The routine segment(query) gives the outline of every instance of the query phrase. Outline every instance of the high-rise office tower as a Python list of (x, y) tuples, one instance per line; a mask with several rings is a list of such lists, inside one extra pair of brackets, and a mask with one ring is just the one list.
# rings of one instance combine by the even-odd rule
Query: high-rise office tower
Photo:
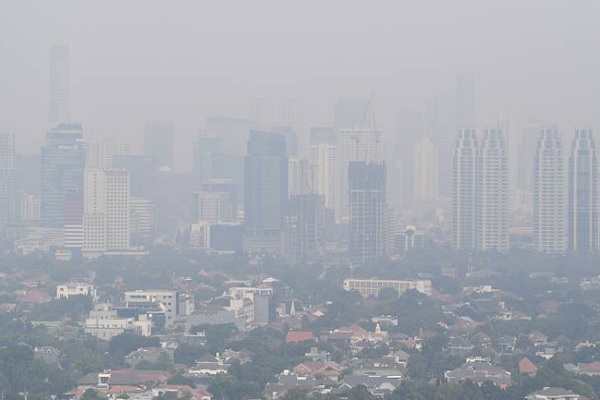
[(219, 192), (227, 194), (227, 202), (229, 209), (223, 211), (222, 216), (228, 216), (225, 218), (221, 217), (223, 221), (230, 222), (235, 222), (238, 218), (238, 192), (238, 187), (237, 183), (227, 179), (212, 179), (211, 181), (205, 182), (201, 185), (201, 191), (208, 192)]
[(500, 251), (507, 251), (509, 247), (508, 216), (509, 208), (509, 201), (508, 178), (509, 180), (507, 146), (502, 131), (498, 128), (486, 128), (480, 146), (477, 165), (478, 174), (477, 185), (477, 249), (485, 251), (493, 250)]
[(534, 245), (535, 250), (541, 253), (554, 254), (563, 254), (565, 250), (565, 217), (564, 188), (563, 150), (560, 136), (556, 128), (552, 127), (541, 128), (537, 150), (534, 160), (533, 193), (533, 223)]
[(286, 217), (286, 233), (285, 238), (286, 246), (286, 256), (290, 259), (296, 261), (314, 259), (318, 254), (319, 244), (324, 226), (324, 217), (325, 208), (323, 196), (309, 194), (303, 195), (293, 196), (289, 199)]
[(152, 201), (147, 199), (136, 197), (130, 197), (130, 232), (133, 244), (135, 245), (135, 241), (140, 242), (142, 238), (146, 238), (152, 235), (155, 230), (155, 207)]
[(414, 169), (415, 173), (414, 184), (414, 197), (416, 202), (429, 202), (437, 200), (438, 196), (438, 150), (428, 138), (426, 138), (414, 147)]
[(112, 168), (113, 158), (115, 156), (127, 156), (131, 155), (131, 144), (106, 141), (106, 142), (87, 143), (86, 166), (88, 168), (93, 168), (108, 169)]
[(16, 213), (15, 194), (15, 138), (13, 134), (0, 134), (0, 233), (4, 236), (8, 227), (15, 222)]
[(593, 253), (598, 250), (599, 244), (598, 163), (595, 140), (591, 128), (577, 128), (573, 138), (568, 170), (569, 177), (568, 188), (568, 251), (575, 253)]
[(473, 75), (469, 74), (460, 74), (457, 76), (456, 95), (457, 117), (457, 123), (459, 128), (476, 126), (476, 111), (475, 88), (475, 80)]
[(283, 249), (283, 232), (288, 194), (288, 160), (286, 156), (286, 145), (284, 136), (270, 132), (255, 130), (251, 130), (247, 148), (247, 155), (245, 159), (245, 223), (244, 250), (250, 252), (264, 252), (274, 254), (280, 254)]
[(65, 46), (53, 46), (50, 50), (50, 104), (49, 121), (53, 123), (65, 123), (70, 122), (70, 84), (69, 61), (69, 48)]
[(476, 220), (477, 194), (477, 163), (478, 141), (474, 129), (466, 128), (461, 128), (459, 134), (459, 138), (456, 143), (453, 162), (452, 197), (452, 242), (453, 248), (460, 251), (473, 250), (476, 248), (476, 232), (477, 227)]
[(378, 163), (384, 161), (382, 135), (382, 131), (375, 129), (361, 129), (355, 128), (347, 129), (346, 128), (338, 130), (339, 150), (339, 200), (338, 207), (336, 210), (336, 218), (338, 222), (347, 222), (349, 217), (349, 199), (348, 172), (349, 165), (352, 161), (356, 161)]
[(351, 261), (361, 265), (382, 257), (385, 253), (385, 231), (384, 216), (386, 189), (386, 173), (385, 162), (370, 162), (354, 161), (349, 164), (348, 171), (350, 210), (349, 232), (348, 253)]
[(194, 193), (193, 215), (194, 219), (194, 223), (203, 222), (211, 224), (217, 224), (221, 222), (232, 222), (236, 219), (232, 212), (232, 207), (230, 193), (225, 191), (203, 191)]
[(414, 147), (423, 136), (423, 115), (419, 112), (408, 110), (402, 110), (397, 113), (397, 128), (395, 137), (392, 137), (392, 141), (386, 146), (391, 154), (388, 154), (388, 195), (391, 205), (407, 208), (411, 205), (414, 199), (413, 192), (415, 172), (414, 169)]
[(65, 206), (67, 197), (71, 195), (80, 195), (83, 191), (83, 179), (85, 164), (85, 146), (83, 140), (83, 132), (81, 124), (68, 124), (60, 123), (47, 133), (46, 141), (41, 150), (41, 220), (44, 227), (63, 228), (64, 224)]
[(154, 157), (156, 160), (158, 168), (166, 168), (173, 169), (174, 152), (174, 128), (172, 122), (157, 121), (146, 124), (144, 134), (144, 155)]
[(290, 197), (309, 194), (309, 171), (308, 162), (306, 159), (296, 158), (289, 158), (288, 163), (288, 193)]
[(309, 169), (311, 192), (318, 195), (324, 196), (325, 202), (325, 206), (332, 209), (337, 209), (339, 201), (339, 159), (337, 133), (335, 128), (331, 127), (311, 127), (309, 155)]
[(198, 137), (194, 144), (193, 155), (193, 174), (198, 188), (203, 183), (217, 177), (219, 171), (218, 170), (220, 160), (224, 157), (223, 152), (223, 140), (222, 138), (206, 134), (198, 136)]
[(85, 171), (84, 211), (83, 226), (83, 245), (82, 250), (85, 257), (96, 257), (108, 251), (128, 250), (130, 246), (130, 205), (129, 174), (128, 170), (106, 169), (94, 169), (90, 168)]

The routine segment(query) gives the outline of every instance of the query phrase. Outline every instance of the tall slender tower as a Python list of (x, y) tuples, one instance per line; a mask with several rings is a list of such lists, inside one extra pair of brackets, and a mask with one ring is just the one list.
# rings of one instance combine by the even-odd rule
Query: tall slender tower
[(452, 198), (452, 242), (453, 248), (460, 251), (469, 250), (474, 250), (476, 247), (476, 230), (477, 180), (477, 157), (478, 141), (476, 135), (475, 130), (470, 128), (462, 128), (459, 133), (459, 138), (456, 143), (453, 161)]
[(533, 190), (533, 221), (534, 247), (537, 252), (550, 254), (563, 254), (565, 250), (565, 225), (563, 152), (561, 139), (556, 127), (543, 127), (540, 132), (536, 154), (534, 159)]
[(349, 170), (348, 174), (350, 203), (349, 240), (348, 248), (349, 256), (352, 261), (361, 265), (381, 257), (385, 254), (385, 229), (384, 218), (386, 183), (386, 168), (384, 162), (368, 162), (354, 161), (349, 164)]
[(509, 177), (508, 166), (507, 144), (504, 138), (503, 133), (500, 128), (486, 128), (480, 146), (477, 164), (478, 173), (477, 186), (478, 195), (477, 208), (477, 249), (485, 251), (491, 250), (506, 251), (509, 247), (508, 221), (509, 201), (509, 192), (508, 181)]
[(244, 250), (250, 252), (261, 252), (280, 255), (283, 251), (283, 233), (288, 195), (288, 159), (286, 155), (286, 144), (284, 135), (263, 131), (251, 130), (245, 162), (245, 223)]
[(438, 194), (438, 151), (434, 144), (427, 138), (426, 138), (415, 146), (414, 155), (414, 169), (415, 173), (414, 184), (414, 197), (416, 202), (436, 201)]
[(384, 162), (382, 136), (382, 131), (370, 128), (344, 128), (339, 130), (338, 137), (339, 143), (338, 147), (339, 151), (339, 203), (336, 213), (336, 218), (338, 222), (347, 222), (349, 218), (349, 189), (348, 182), (349, 164), (354, 161), (377, 163)]
[(69, 48), (65, 46), (53, 46), (50, 50), (50, 106), (49, 121), (53, 123), (70, 122), (70, 84), (69, 61)]
[(85, 146), (83, 140), (82, 124), (69, 124), (59, 123), (56, 127), (51, 129), (47, 134), (46, 141), (41, 150), (41, 218), (43, 227), (63, 228), (64, 222), (66, 200), (72, 196), (81, 196), (83, 192), (83, 179), (85, 164)]
[(596, 147), (591, 128), (577, 128), (572, 141), (571, 155), (569, 159), (568, 222), (568, 248), (571, 253), (592, 253), (597, 251), (599, 247), (598, 214), (598, 160), (596, 152)]
[(144, 155), (154, 157), (156, 161), (158, 168), (162, 168), (167, 167), (173, 170), (174, 152), (174, 127), (172, 122), (157, 121), (146, 124), (144, 134)]

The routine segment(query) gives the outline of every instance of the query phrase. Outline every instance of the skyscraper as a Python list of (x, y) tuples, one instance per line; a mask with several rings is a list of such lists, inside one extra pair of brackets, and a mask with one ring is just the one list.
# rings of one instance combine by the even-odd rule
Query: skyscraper
[(384, 218), (386, 183), (386, 173), (385, 162), (370, 162), (354, 161), (349, 164), (348, 171), (350, 210), (349, 232), (348, 253), (351, 261), (361, 265), (382, 257), (385, 253), (385, 231)]
[(325, 206), (332, 209), (337, 209), (339, 201), (339, 159), (337, 134), (335, 128), (331, 127), (312, 127), (310, 137), (309, 160), (309, 169), (311, 192), (318, 195), (324, 196), (325, 202)]
[(129, 174), (128, 170), (106, 169), (96, 169), (90, 168), (85, 171), (84, 210), (83, 227), (83, 245), (82, 250), (85, 257), (96, 257), (108, 251), (128, 250), (130, 246), (130, 205)]
[(173, 169), (174, 133), (173, 123), (161, 121), (146, 123), (144, 134), (144, 155), (154, 157), (156, 160), (158, 168), (166, 168)]
[(474, 250), (476, 247), (476, 232), (477, 226), (476, 222), (477, 190), (477, 161), (478, 141), (474, 129), (466, 128), (462, 128), (459, 133), (459, 137), (454, 151), (452, 189), (452, 242), (453, 248), (460, 251), (469, 250)]
[(70, 124), (60, 123), (47, 133), (46, 141), (41, 150), (41, 218), (43, 227), (63, 228), (66, 200), (69, 195), (83, 194), (83, 174), (85, 166), (85, 146), (83, 140), (83, 133), (81, 124)]
[(486, 128), (480, 146), (477, 165), (477, 246), (479, 250), (487, 251), (491, 250), (502, 251), (508, 250), (509, 244), (508, 224), (509, 196), (508, 181), (509, 177), (508, 166), (507, 145), (502, 132), (500, 128)]
[(283, 249), (283, 234), (288, 193), (288, 160), (286, 156), (286, 145), (284, 136), (270, 132), (255, 130), (251, 130), (247, 148), (247, 155), (245, 159), (245, 225), (244, 250), (250, 252), (264, 252), (274, 254), (280, 254)]
[(414, 169), (415, 173), (414, 182), (414, 198), (416, 202), (429, 202), (437, 200), (438, 196), (438, 150), (428, 138), (426, 138), (414, 146)]
[(15, 138), (13, 134), (0, 134), (0, 233), (4, 236), (9, 225), (14, 224), (15, 210)]
[(536, 154), (534, 159), (533, 194), (533, 221), (534, 247), (537, 252), (552, 254), (563, 254), (565, 250), (565, 222), (563, 153), (561, 139), (557, 129), (553, 127), (546, 127), (541, 129)]
[(202, 134), (198, 136), (198, 137), (194, 144), (193, 155), (193, 172), (196, 184), (198, 189), (202, 183), (207, 182), (216, 177), (215, 175), (218, 171), (214, 170), (218, 167), (219, 159), (223, 159), (223, 139), (215, 136)]
[(65, 46), (53, 46), (50, 50), (50, 104), (49, 121), (53, 123), (65, 123), (70, 122), (70, 84), (69, 61), (69, 48)]
[(596, 152), (596, 147), (591, 128), (577, 128), (574, 134), (568, 168), (569, 179), (568, 196), (568, 248), (571, 253), (592, 253), (597, 251), (599, 247), (598, 212), (598, 160)]
[(382, 137), (382, 131), (375, 129), (345, 128), (338, 131), (339, 149), (339, 189), (339, 202), (336, 210), (336, 220), (339, 222), (347, 222), (349, 218), (349, 189), (348, 182), (349, 164), (353, 161), (357, 161), (377, 163), (384, 161)]

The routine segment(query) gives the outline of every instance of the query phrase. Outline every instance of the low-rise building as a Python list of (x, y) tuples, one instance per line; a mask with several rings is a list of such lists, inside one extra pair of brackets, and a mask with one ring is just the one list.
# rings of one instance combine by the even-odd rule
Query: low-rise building
[(525, 397), (528, 400), (579, 400), (583, 398), (571, 390), (567, 390), (562, 388), (549, 387), (545, 387), (545, 388), (534, 392)]
[(97, 300), (97, 292), (93, 284), (85, 283), (75, 282), (72, 282), (61, 285), (57, 285), (56, 292), (56, 299), (64, 298), (68, 298), (72, 296), (80, 295), (89, 296), (95, 301)]
[(105, 303), (95, 305), (95, 309), (91, 311), (85, 322), (85, 333), (103, 340), (109, 340), (114, 337), (124, 333), (129, 332), (142, 336), (150, 336), (152, 329), (152, 321), (145, 315), (141, 315), (137, 318), (123, 318), (118, 316), (117, 311), (113, 308), (111, 304)]
[(409, 290), (416, 290), (427, 295), (432, 295), (431, 284), (431, 280), (386, 280), (371, 278), (369, 279), (345, 279), (343, 282), (343, 288), (347, 291), (358, 291), (363, 297), (378, 296), (381, 289), (388, 288), (396, 290), (400, 295)]

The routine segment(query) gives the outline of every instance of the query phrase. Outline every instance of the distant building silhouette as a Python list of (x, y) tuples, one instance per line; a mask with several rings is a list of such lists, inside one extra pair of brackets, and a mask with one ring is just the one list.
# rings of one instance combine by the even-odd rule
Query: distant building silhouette
[(283, 233), (288, 195), (288, 159), (286, 155), (286, 145), (284, 136), (276, 133), (256, 130), (251, 130), (247, 148), (247, 155), (245, 159), (245, 223), (244, 250), (250, 252), (263, 252), (273, 254), (281, 254), (283, 250)]
[(349, 164), (348, 171), (350, 212), (348, 253), (351, 261), (361, 265), (382, 257), (385, 253), (385, 228), (384, 219), (386, 184), (386, 168), (384, 162), (370, 162), (354, 161)]
[(174, 128), (171, 122), (158, 121), (156, 122), (151, 122), (146, 124), (144, 132), (144, 155), (154, 157), (156, 160), (158, 168), (167, 168), (171, 170), (173, 169), (174, 153)]
[(69, 48), (65, 46), (53, 46), (50, 50), (50, 104), (49, 121), (52, 123), (65, 123), (70, 122), (70, 79), (69, 56)]

